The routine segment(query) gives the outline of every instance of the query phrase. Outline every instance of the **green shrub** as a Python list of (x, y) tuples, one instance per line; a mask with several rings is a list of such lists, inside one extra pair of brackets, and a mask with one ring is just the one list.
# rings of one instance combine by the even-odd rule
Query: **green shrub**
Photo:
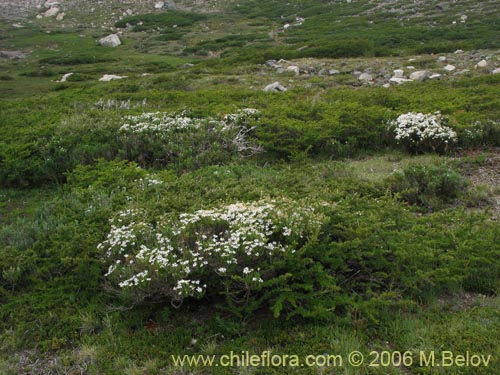
[(429, 165), (412, 165), (407, 167), (402, 171), (395, 172), (388, 180), (389, 186), (393, 193), (398, 193), (404, 201), (432, 210), (439, 209), (445, 205), (455, 202), (459, 197), (463, 196), (467, 184), (465, 180), (457, 173), (445, 166)]

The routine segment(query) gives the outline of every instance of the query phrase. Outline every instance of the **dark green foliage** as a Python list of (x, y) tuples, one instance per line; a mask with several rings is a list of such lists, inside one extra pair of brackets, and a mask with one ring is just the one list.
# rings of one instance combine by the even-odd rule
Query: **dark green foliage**
[(116, 60), (114, 58), (95, 54), (96, 55), (85, 54), (80, 55), (68, 56), (60, 57), (62, 56), (56, 56), (46, 57), (39, 60), (39, 64), (62, 65), (71, 65), (92, 64), (106, 62), (111, 62)]
[(133, 25), (134, 27), (134, 31), (140, 31), (151, 30), (151, 29), (172, 27), (178, 25), (175, 27), (185, 27), (190, 26), (200, 21), (207, 19), (206, 15), (195, 13), (170, 10), (170, 11), (163, 13), (148, 14), (126, 17), (116, 23), (116, 27), (123, 28), (128, 24)]
[(398, 193), (404, 201), (432, 210), (437, 209), (446, 204), (451, 204), (464, 195), (467, 184), (465, 180), (456, 172), (445, 166), (432, 165), (428, 166), (424, 165), (414, 165), (406, 167), (402, 172), (395, 172), (389, 179), (389, 185), (392, 192)]

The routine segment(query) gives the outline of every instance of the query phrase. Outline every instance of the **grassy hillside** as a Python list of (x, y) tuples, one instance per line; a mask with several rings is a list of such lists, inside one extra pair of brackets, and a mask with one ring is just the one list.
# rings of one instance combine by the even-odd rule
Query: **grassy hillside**
[[(73, 2), (60, 4), (65, 18), (35, 17), (41, 9), (15, 21), (0, 21), (0, 266), (0, 374), (332, 374), (498, 374), (500, 370), (500, 233), (498, 223), (500, 212), (500, 51), (498, 1), (425, 2), (321, 1), (248, 1), (175, 1), (175, 8), (154, 9), (154, 2), (99, 5), (92, 11)], [(231, 353), (290, 358), (286, 364), (219, 362)], [(99, 39), (115, 32), (123, 43), (117, 47), (100, 47)], [(476, 355), (480, 362), (449, 362), (449, 355)], [(287, 90), (281, 92), (263, 91), (276, 80)], [(364, 363), (348, 362), (353, 351), (363, 354)], [(99, 79), (110, 74), (120, 77), (108, 82)], [(219, 366), (201, 363), (212, 358)], [(340, 356), (327, 364), (328, 355)]]

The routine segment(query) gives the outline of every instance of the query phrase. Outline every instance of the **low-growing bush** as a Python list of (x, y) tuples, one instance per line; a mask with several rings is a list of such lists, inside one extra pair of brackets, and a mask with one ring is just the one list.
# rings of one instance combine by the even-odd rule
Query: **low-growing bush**
[(408, 203), (424, 207), (431, 210), (438, 209), (447, 204), (451, 204), (464, 194), (467, 185), (465, 180), (456, 172), (445, 166), (429, 165), (412, 165), (403, 169), (403, 171), (396, 171), (388, 180), (389, 185), (392, 192), (400, 194), (401, 198)]
[[(140, 209), (130, 209), (120, 212), (112, 219), (111, 229), (105, 241), (98, 246), (104, 252), (106, 260), (110, 265), (106, 275), (116, 286), (131, 294), (135, 303), (142, 303), (145, 299), (154, 300), (166, 298), (176, 305), (189, 298), (200, 299), (206, 295), (213, 298), (221, 294), (225, 297), (226, 307), (238, 314), (249, 313), (268, 304), (277, 317), (288, 302), (304, 315), (325, 312), (326, 306), (319, 303), (327, 293), (334, 302), (332, 294), (336, 289), (332, 278), (319, 262), (303, 259), (307, 248), (316, 236), (324, 219), (320, 206), (304, 202), (296, 202), (284, 199), (232, 204), (207, 210), (201, 210), (176, 216), (168, 215), (151, 219)], [(305, 266), (300, 281), (294, 270), (283, 266), (295, 261)]]
[(119, 141), (123, 146), (124, 153), (122, 157), (128, 160), (134, 160), (145, 166), (159, 167), (175, 163), (180, 168), (195, 168), (206, 165), (228, 162), (236, 155), (248, 156), (261, 151), (260, 147), (252, 142), (249, 136), (253, 129), (250, 122), (258, 116), (259, 112), (253, 109), (244, 109), (235, 114), (227, 114), (220, 119), (212, 118), (197, 118), (185, 113), (146, 113), (136, 116), (128, 116), (119, 130)]

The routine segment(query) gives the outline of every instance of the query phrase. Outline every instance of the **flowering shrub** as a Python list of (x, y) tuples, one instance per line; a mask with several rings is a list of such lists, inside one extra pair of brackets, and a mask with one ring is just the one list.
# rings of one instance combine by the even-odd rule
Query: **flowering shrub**
[(144, 113), (139, 115), (125, 117), (119, 130), (127, 160), (137, 160), (141, 165), (162, 166), (172, 163), (177, 163), (183, 166), (192, 167), (219, 163), (229, 160), (235, 155), (248, 156), (261, 151), (261, 147), (251, 142), (249, 135), (255, 127), (249, 124), (259, 118), (260, 112), (254, 109), (247, 108), (240, 110), (233, 114), (227, 114), (219, 118), (212, 117), (204, 118), (195, 117), (186, 112), (175, 113), (161, 112)]
[[(168, 298), (175, 306), (187, 298), (200, 298), (206, 295), (224, 294), (233, 304), (239, 301), (246, 310), (254, 297), (266, 295), (263, 291), (271, 286), (277, 291), (276, 283), (285, 281), (290, 276), (278, 271), (280, 262), (297, 256), (297, 252), (312, 238), (317, 234), (324, 220), (321, 210), (322, 206), (315, 207), (288, 200), (263, 200), (255, 202), (231, 204), (221, 207), (173, 216), (167, 215), (152, 221), (143, 210), (131, 209), (119, 212), (111, 221), (111, 228), (105, 240), (98, 246), (110, 264), (106, 276), (115, 285), (133, 294), (137, 303), (147, 298)], [(264, 299), (272, 299), (269, 293)]]
[(395, 136), (396, 141), (403, 144), (410, 152), (421, 152), (431, 150), (437, 152), (441, 152), (446, 150), (450, 144), (457, 141), (457, 133), (449, 127), (445, 125), (446, 119), (441, 116), (440, 111), (433, 114), (427, 114), (410, 112), (401, 115), (395, 120), (390, 122), (389, 125), (394, 128)]

